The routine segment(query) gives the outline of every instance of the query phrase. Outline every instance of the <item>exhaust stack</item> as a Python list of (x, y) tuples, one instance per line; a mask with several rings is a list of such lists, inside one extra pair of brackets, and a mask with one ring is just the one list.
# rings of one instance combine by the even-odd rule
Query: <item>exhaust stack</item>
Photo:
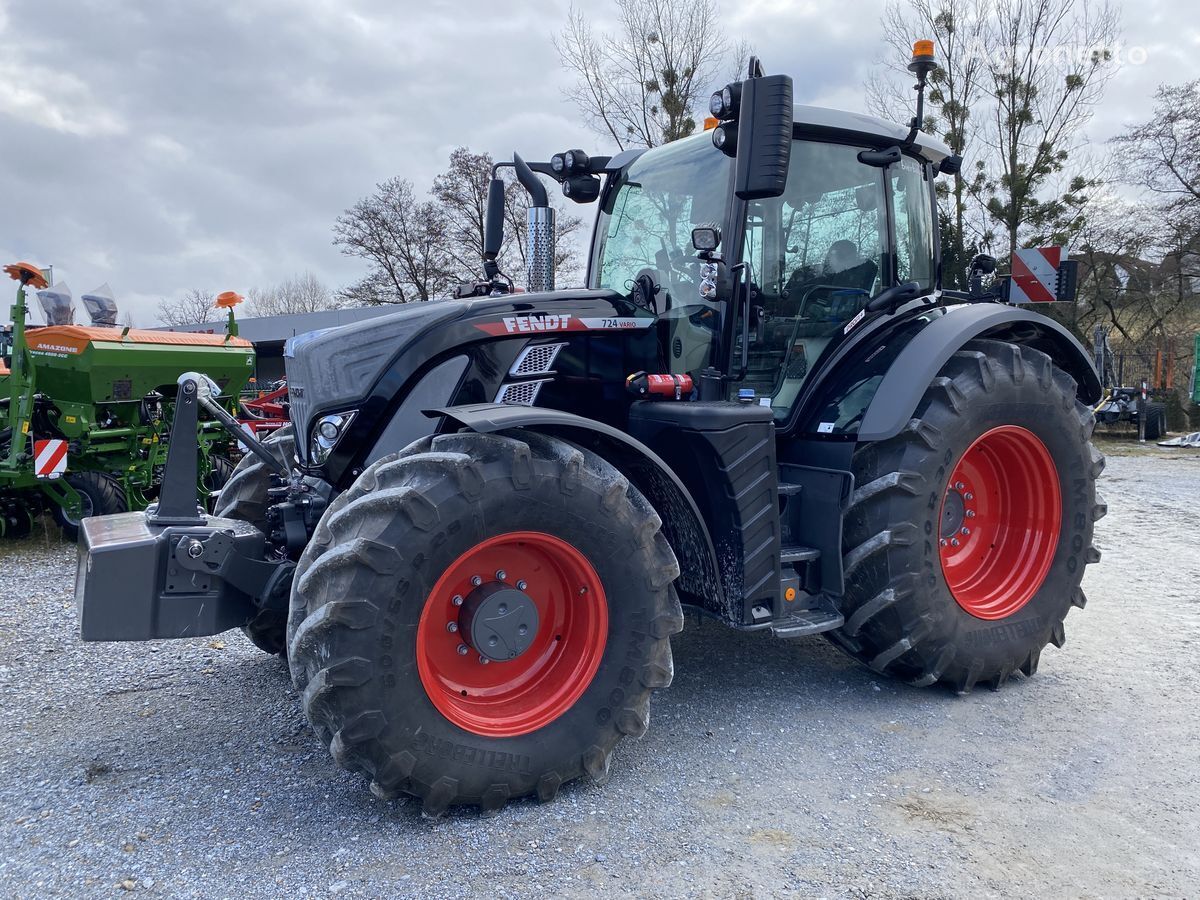
[(531, 292), (553, 291), (555, 287), (555, 277), (554, 262), (556, 253), (555, 244), (555, 210), (550, 207), (531, 207), (528, 211), (527, 274), (527, 289)]
[(519, 154), (514, 154), (514, 167), (519, 181), (529, 194), (531, 201), (527, 221), (526, 282), (528, 292), (554, 291), (555, 231), (555, 210), (550, 207), (546, 190), (537, 176)]

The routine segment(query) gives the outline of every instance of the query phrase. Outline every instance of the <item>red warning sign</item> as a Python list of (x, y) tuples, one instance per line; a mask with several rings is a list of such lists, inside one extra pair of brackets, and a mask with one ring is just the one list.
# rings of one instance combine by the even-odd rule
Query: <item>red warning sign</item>
[(1009, 299), (1009, 303), (1052, 302), (1057, 301), (1058, 270), (1061, 263), (1066, 257), (1065, 249), (1060, 246), (1017, 250), (1012, 263), (1012, 280)]
[(35, 475), (39, 478), (57, 478), (65, 472), (67, 464), (67, 441), (59, 439), (34, 440), (35, 454)]

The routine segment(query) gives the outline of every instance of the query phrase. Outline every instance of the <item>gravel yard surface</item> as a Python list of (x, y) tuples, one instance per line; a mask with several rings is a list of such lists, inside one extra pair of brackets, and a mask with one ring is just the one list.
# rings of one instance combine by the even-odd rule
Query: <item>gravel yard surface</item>
[(961, 698), (942, 688), (914, 689), (876, 677), (817, 637), (789, 643), (694, 621), (674, 640), (676, 682), (655, 698), (649, 735), (619, 747), (608, 786), (576, 782), (551, 803), (517, 802), (491, 818), (460, 809), (435, 822), (422, 819), (417, 801), (376, 801), (358, 777), (340, 772), (308, 731), (282, 662), (258, 652), (237, 632), (210, 639), (144, 644), (84, 644), (78, 641), (72, 595), (75, 548), (45, 536), (0, 545), (0, 896), (348, 897), (500, 895), (936, 897), (1099, 897), (1196, 896), (1200, 880), (1200, 455), (1108, 445), (1109, 466), (1100, 485), (1111, 510), (1096, 532), (1105, 559), (1087, 574), (1088, 608), (1068, 616), (1066, 648), (1046, 650), (1039, 675)]

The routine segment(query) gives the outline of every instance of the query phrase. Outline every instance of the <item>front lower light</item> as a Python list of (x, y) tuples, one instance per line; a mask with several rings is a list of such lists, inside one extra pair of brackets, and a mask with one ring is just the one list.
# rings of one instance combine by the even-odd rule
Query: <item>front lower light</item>
[(320, 418), (312, 430), (310, 442), (310, 462), (317, 465), (323, 464), (328, 458), (356, 415), (355, 410), (341, 413), (325, 415)]

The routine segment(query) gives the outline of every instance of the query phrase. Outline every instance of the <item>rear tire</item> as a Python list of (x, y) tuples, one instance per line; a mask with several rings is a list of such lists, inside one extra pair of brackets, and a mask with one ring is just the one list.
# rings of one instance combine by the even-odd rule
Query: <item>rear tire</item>
[[(124, 512), (128, 509), (125, 492), (121, 482), (107, 474), (91, 471), (82, 471), (66, 475), (65, 480), (79, 494), (82, 506), (80, 519), (87, 517), (107, 515)], [(71, 518), (61, 506), (54, 504), (51, 508), (53, 518), (63, 531), (64, 537), (71, 541), (77, 541), (80, 528), (80, 520)]]
[[(289, 656), (293, 679), (309, 720), (340, 766), (367, 775), (376, 796), (416, 795), (431, 816), (455, 804), (474, 804), (489, 812), (524, 794), (552, 800), (561, 785), (585, 774), (600, 782), (607, 778), (611, 751), (623, 736), (641, 737), (648, 725), (650, 692), (669, 685), (673, 672), (669, 636), (683, 629), (682, 610), (671, 584), (680, 571), (651, 506), (623, 476), (598, 456), (568, 443), (517, 431), (510, 436), (467, 433), (428, 438), (372, 465), (328, 508), (297, 568), (289, 624)], [(539, 608), (531, 648), (513, 658), (484, 664), (479, 650), (468, 647), (456, 665), (454, 649), (472, 626), (457, 626), (451, 595), (465, 595), (464, 614), (488, 587), (508, 581)], [(581, 559), (600, 590), (546, 589), (548, 576), (570, 570)], [(532, 564), (520, 540), (545, 538), (566, 548), (559, 556), (543, 555), (544, 564)], [(508, 540), (508, 573), (491, 572), (482, 549)], [(575, 650), (590, 655), (594, 667), (555, 668)], [(464, 580), (478, 558), (482, 584)]]
[[(1085, 606), (1080, 584), (1086, 565), (1100, 559), (1092, 544), (1094, 522), (1107, 512), (1094, 487), (1105, 461), (1090, 442), (1094, 417), (1076, 398), (1076, 383), (1042, 352), (1013, 344), (979, 340), (955, 354), (931, 384), (907, 428), (895, 438), (860, 447), (853, 460), (856, 488), (844, 525), (845, 625), (828, 636), (871, 669), (922, 686), (944, 680), (965, 694), (981, 680), (996, 689), (1016, 670), (1032, 676), (1047, 642), (1061, 648), (1065, 640), (1064, 619), (1071, 606)], [(1004, 538), (1020, 528), (1025, 541)]]
[[(258, 457), (248, 451), (225, 479), (214, 506), (214, 516), (247, 521), (266, 534), (268, 527), (266, 517), (272, 473)], [(261, 611), (241, 630), (254, 645), (266, 653), (282, 656), (286, 654), (286, 611), (266, 609)], [(294, 436), (290, 425), (275, 432), (265, 443), (275, 451), (286, 465), (290, 466), (294, 455)], [(213, 456), (212, 460), (230, 464), (223, 457)]]

